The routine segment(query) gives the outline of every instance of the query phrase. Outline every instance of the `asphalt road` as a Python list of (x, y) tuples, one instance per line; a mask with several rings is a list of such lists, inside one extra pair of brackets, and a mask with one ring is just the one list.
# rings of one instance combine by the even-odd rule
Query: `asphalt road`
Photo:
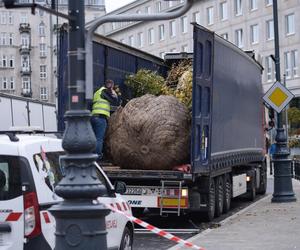
[[(213, 221), (209, 223), (201, 221), (201, 219), (189, 216), (178, 217), (173, 215), (168, 217), (164, 217), (156, 216), (150, 213), (146, 213), (140, 218), (143, 220), (161, 229), (192, 229), (194, 232), (196, 228), (198, 230), (197, 232), (185, 233), (172, 233), (175, 235), (183, 239), (187, 239), (204, 230), (208, 228), (217, 227), (220, 225), (219, 222), (245, 208), (251, 204), (252, 202), (244, 198), (235, 198), (232, 202), (232, 209), (228, 213), (221, 216)], [(152, 233), (146, 232), (141, 232), (136, 229), (134, 241), (133, 250), (164, 250), (169, 248), (175, 245), (174, 243), (166, 239)], [(271, 193), (273, 189), (273, 183), (268, 179), (268, 186), (267, 193)], [(258, 200), (264, 197), (264, 195), (258, 195), (255, 200)]]

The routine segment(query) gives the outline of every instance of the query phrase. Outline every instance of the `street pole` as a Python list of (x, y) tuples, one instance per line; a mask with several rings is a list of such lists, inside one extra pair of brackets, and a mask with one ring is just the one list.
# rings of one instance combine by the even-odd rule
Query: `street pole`
[(105, 219), (105, 217), (110, 211), (96, 201), (97, 198), (107, 191), (105, 187), (100, 181), (97, 176), (95, 162), (97, 155), (92, 153), (96, 145), (96, 139), (89, 120), (91, 116), (86, 107), (85, 92), (85, 33), (84, 0), (69, 0), (69, 16), (74, 17), (69, 19), (69, 49), (68, 53), (69, 59), (69, 107), (69, 111), (66, 112), (65, 117), (67, 124), (63, 139), (62, 145), (66, 153), (61, 159), (62, 169), (64, 169), (64, 176), (55, 189), (57, 195), (65, 199), (59, 204), (52, 206), (49, 210), (56, 219), (56, 237), (55, 250), (82, 249), (94, 250), (107, 249)]
[[(282, 113), (277, 113), (277, 131), (275, 141), (276, 139), (276, 149), (274, 155), (274, 190), (273, 195), (272, 202), (289, 202), (296, 201), (295, 195), (293, 191), (291, 169), (291, 159), (289, 159), (289, 149), (287, 143), (287, 137), (283, 127), (282, 117)], [(273, 0), (273, 12), (274, 32), (275, 54), (276, 81), (280, 82), (280, 60), (279, 41), (278, 18), (278, 11), (277, 0)]]

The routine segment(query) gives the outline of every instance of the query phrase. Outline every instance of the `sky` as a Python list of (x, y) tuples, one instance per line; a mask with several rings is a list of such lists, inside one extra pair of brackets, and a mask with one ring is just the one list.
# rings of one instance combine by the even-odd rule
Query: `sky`
[(135, 1), (133, 0), (105, 0), (106, 8), (107, 13), (112, 11), (125, 5), (129, 3)]

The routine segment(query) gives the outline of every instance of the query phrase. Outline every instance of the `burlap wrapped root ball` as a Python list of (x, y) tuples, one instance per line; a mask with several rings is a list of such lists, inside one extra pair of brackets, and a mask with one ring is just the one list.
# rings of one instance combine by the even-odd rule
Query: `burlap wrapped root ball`
[(190, 131), (191, 121), (188, 109), (173, 96), (155, 96), (147, 94), (141, 97), (133, 99), (123, 108), (119, 108), (112, 116), (109, 120), (105, 144), (113, 163), (125, 169), (166, 170), (170, 170), (174, 167), (189, 162)]

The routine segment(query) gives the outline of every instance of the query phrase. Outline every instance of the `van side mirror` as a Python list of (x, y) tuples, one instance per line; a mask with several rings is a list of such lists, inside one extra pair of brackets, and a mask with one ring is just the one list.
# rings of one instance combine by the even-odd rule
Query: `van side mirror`
[(117, 193), (121, 194), (121, 195), (125, 193), (126, 191), (126, 185), (125, 183), (120, 181), (116, 181), (114, 185), (115, 191)]

